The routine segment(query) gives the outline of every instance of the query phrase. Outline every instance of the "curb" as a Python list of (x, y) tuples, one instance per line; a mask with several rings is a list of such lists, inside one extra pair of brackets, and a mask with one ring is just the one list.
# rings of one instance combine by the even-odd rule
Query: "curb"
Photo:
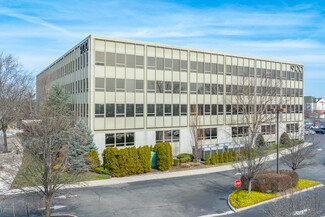
[(319, 185), (314, 186), (297, 191), (288, 195), (284, 195), (274, 198), (260, 202), (259, 203), (244, 207), (240, 208), (234, 208), (231, 204), (229, 199), (230, 197), (230, 195), (228, 195), (228, 200), (227, 200), (229, 208), (232, 210), (236, 213), (239, 212), (261, 205), (272, 202), (276, 201), (280, 199), (283, 199), (284, 197), (288, 198), (294, 195), (301, 193), (318, 188), (323, 187), (325, 186), (323, 184), (319, 184)]

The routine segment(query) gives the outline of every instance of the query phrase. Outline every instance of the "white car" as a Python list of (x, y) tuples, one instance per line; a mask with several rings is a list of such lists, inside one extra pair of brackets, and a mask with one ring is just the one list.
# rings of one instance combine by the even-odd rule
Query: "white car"
[(314, 135), (315, 133), (315, 131), (310, 129), (305, 129), (304, 134), (307, 135)]

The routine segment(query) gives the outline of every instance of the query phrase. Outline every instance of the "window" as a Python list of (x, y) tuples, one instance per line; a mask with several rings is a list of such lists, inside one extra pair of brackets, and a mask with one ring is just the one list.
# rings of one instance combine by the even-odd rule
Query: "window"
[(206, 128), (205, 130), (204, 128), (204, 139), (206, 139), (206, 140), (211, 138), (210, 133), (210, 128)]
[(171, 104), (165, 104), (165, 116), (171, 116)]
[(178, 60), (174, 59), (173, 62), (173, 71), (180, 71), (180, 60)]
[(173, 104), (173, 116), (179, 116), (179, 104)]
[(155, 67), (155, 57), (147, 57), (147, 67), (150, 68), (154, 69)]
[(116, 146), (118, 147), (126, 145), (125, 144), (125, 134), (123, 133), (118, 133), (114, 134), (116, 135)]
[(217, 93), (217, 84), (211, 84), (211, 93), (214, 95), (218, 94)]
[(188, 66), (188, 62), (185, 60), (181, 60), (181, 71), (187, 72)]
[(156, 142), (179, 142), (180, 131), (178, 130), (168, 130), (164, 131), (156, 131)]
[(198, 73), (203, 73), (204, 71), (204, 66), (203, 62), (198, 62)]
[(138, 117), (142, 117), (143, 115), (143, 104), (136, 104), (136, 116)]
[(218, 64), (218, 74), (223, 74), (224, 72), (224, 65), (222, 64)]
[(207, 115), (210, 115), (211, 113), (211, 105), (210, 104), (206, 104), (205, 107), (205, 113), (203, 114)]
[(231, 115), (232, 111), (231, 105), (227, 104), (229, 105), (226, 105), (226, 115)]
[(197, 92), (197, 84), (195, 83), (191, 83), (190, 86), (190, 93), (192, 94), (196, 94)]
[(197, 114), (197, 108), (196, 104), (191, 104), (190, 109), (191, 115), (193, 115)]
[(134, 117), (134, 104), (126, 104), (126, 117)]
[(198, 115), (203, 115), (204, 111), (203, 104), (198, 104)]
[(181, 82), (181, 93), (186, 94), (187, 94), (187, 83), (183, 82)]
[(155, 104), (147, 104), (147, 115), (150, 116), (155, 116)]
[(240, 127), (232, 127), (232, 137), (239, 137), (248, 136), (248, 127), (244, 126), (244, 127), (242, 126)]
[[(95, 78), (95, 91), (104, 91), (105, 85), (104, 83), (105, 79), (103, 78)], [(79, 85), (78, 86), (79, 88)]]
[(135, 80), (131, 79), (126, 79), (126, 92), (135, 92)]
[(249, 75), (250, 77), (254, 77), (255, 76), (254, 73), (254, 69), (255, 68), (251, 67), (249, 69)]
[(125, 105), (123, 104), (116, 104), (116, 117), (124, 117), (125, 115), (125, 108), (124, 110)]
[(215, 63), (210, 64), (212, 65), (212, 74), (217, 74), (217, 64)]
[(210, 132), (211, 138), (212, 139), (217, 139), (217, 128), (211, 128), (211, 134)]
[(256, 77), (261, 77), (261, 70), (262, 69), (258, 68), (256, 70)]
[(115, 135), (113, 134), (107, 134), (105, 135), (106, 139), (105, 137), (106, 142), (106, 146), (114, 146), (115, 144)]
[[(96, 51), (95, 54), (95, 65), (104, 65), (104, 52), (102, 52)], [(79, 62), (79, 57), (78, 59), (78, 69), (80, 65)]]
[(182, 104), (181, 107), (181, 116), (186, 116), (187, 114), (187, 104)]
[(171, 142), (172, 136), (172, 131), (164, 131), (164, 142)]
[(165, 93), (171, 93), (171, 85), (172, 87), (171, 82), (167, 81), (163, 82), (165, 83)]
[(125, 137), (126, 141), (125, 145), (128, 146), (133, 146), (134, 144), (134, 133), (125, 133)]
[(156, 116), (163, 116), (163, 104), (156, 104)]
[(286, 76), (286, 71), (282, 71), (282, 79), (285, 80), (286, 80), (287, 76), (286, 78), (287, 74)]
[(163, 93), (164, 91), (164, 82), (162, 81), (156, 81), (156, 93)]
[(223, 95), (223, 85), (222, 84), (218, 84), (218, 93), (219, 95)]
[(148, 92), (154, 93), (155, 91), (155, 81), (149, 81), (151, 80), (147, 81), (147, 86)]
[(125, 66), (125, 54), (116, 54), (116, 65), (119, 66)]
[(115, 57), (115, 53), (106, 52), (106, 65), (109, 66), (115, 66), (115, 61), (116, 63)]
[(144, 81), (142, 80), (136, 80), (136, 92), (143, 92), (144, 88)]
[(106, 104), (106, 117), (115, 117), (115, 105), (113, 104)]
[(210, 110), (212, 110), (211, 114), (213, 115), (217, 115), (217, 104), (213, 104), (211, 105), (212, 109)]
[(156, 61), (157, 59), (156, 65), (156, 69), (159, 70), (164, 70), (164, 59), (162, 58), (158, 58), (157, 56)]
[(95, 117), (98, 118), (104, 117), (104, 104), (95, 104)]
[(136, 67), (139, 68), (143, 68), (144, 62), (144, 57), (142, 56), (136, 56)]
[(197, 72), (197, 62), (195, 62), (191, 61), (190, 64), (191, 73), (192, 72)]
[(203, 94), (204, 92), (204, 87), (202, 83), (198, 83), (197, 86), (197, 93), (199, 94)]
[(156, 142), (163, 142), (164, 140), (164, 131), (156, 131)]
[(218, 105), (218, 115), (223, 115), (223, 113), (224, 109), (222, 108), (224, 108), (223, 105)]
[(125, 80), (123, 79), (116, 79), (116, 91), (119, 92), (124, 92), (125, 90)]
[(231, 75), (231, 65), (226, 65), (226, 75)]
[(178, 82), (173, 82), (173, 93), (180, 93), (180, 83)]
[(227, 95), (231, 95), (232, 91), (231, 93), (231, 85), (226, 85), (226, 93)]
[(171, 70), (172, 66), (172, 60), (170, 59), (165, 58), (165, 69), (167, 70)]
[(205, 87), (205, 94), (210, 94), (210, 84), (206, 84), (204, 85)]
[(261, 126), (261, 131), (262, 135), (276, 134), (275, 133), (275, 125), (264, 125), (266, 126)]
[(204, 73), (210, 74), (211, 70), (211, 64), (209, 63), (204, 63)]
[(106, 78), (106, 91), (109, 92), (115, 92), (115, 79), (113, 78)]
[(173, 137), (172, 135), (172, 142), (179, 142), (180, 135), (180, 131), (178, 130), (173, 130), (172, 133)]

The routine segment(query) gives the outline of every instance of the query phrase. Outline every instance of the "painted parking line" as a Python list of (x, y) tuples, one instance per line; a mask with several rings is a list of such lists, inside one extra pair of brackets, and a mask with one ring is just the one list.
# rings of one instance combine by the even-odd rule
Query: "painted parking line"
[(229, 215), (234, 213), (234, 211), (226, 211), (228, 212), (218, 213), (212, 214), (200, 216), (198, 217), (211, 217), (222, 216)]

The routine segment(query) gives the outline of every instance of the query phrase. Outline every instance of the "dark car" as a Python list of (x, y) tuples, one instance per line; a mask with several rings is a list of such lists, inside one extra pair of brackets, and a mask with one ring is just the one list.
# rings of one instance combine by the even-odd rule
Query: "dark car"
[(321, 129), (320, 127), (320, 129), (316, 129), (314, 130), (316, 134), (325, 134), (325, 129)]

